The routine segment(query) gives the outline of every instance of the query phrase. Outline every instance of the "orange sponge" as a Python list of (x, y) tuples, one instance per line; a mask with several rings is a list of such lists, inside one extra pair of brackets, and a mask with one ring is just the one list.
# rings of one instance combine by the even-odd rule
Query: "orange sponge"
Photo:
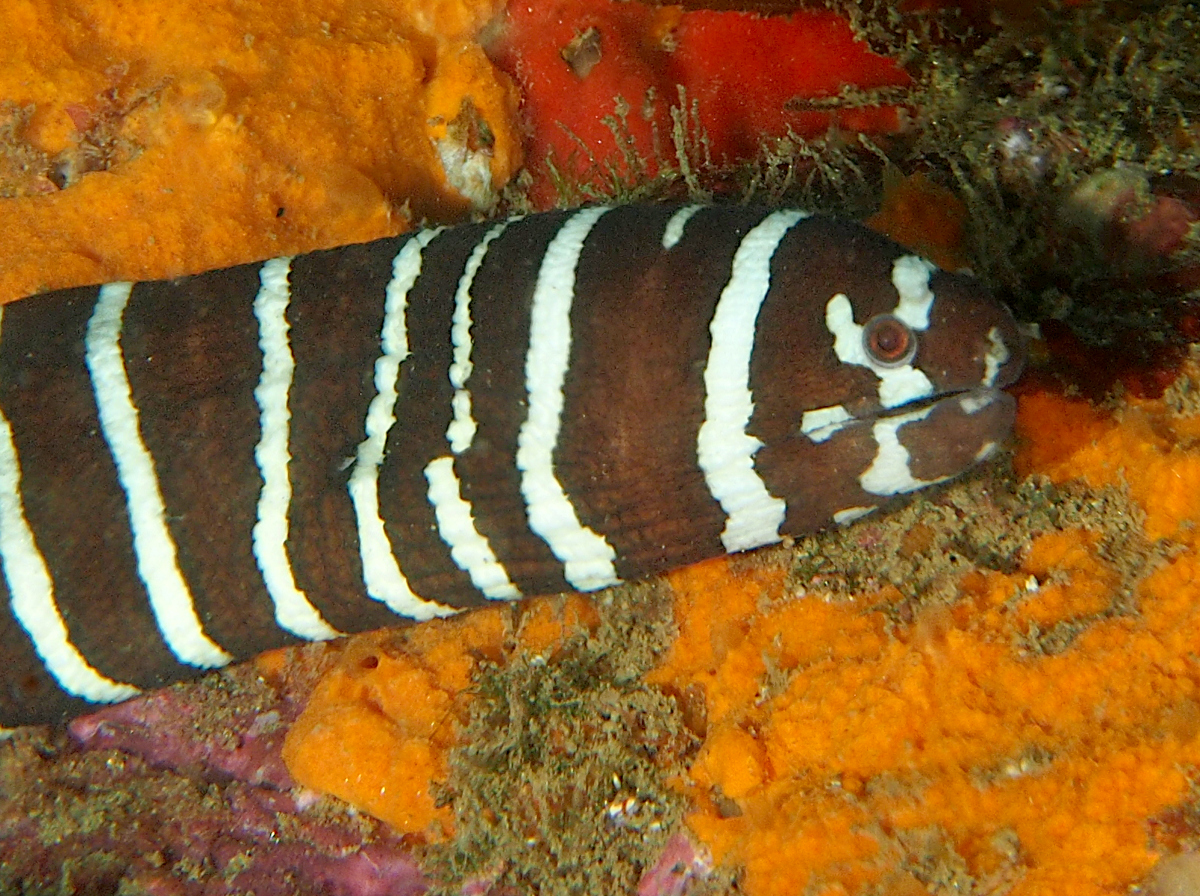
[(291, 0), (261, 5), (205, 0), (106, 2), (100, 1), (14, 0), (5, 4), (6, 39), (0, 49), (0, 203), (6, 230), (0, 246), (0, 301), (81, 283), (170, 276), (392, 234), (425, 217), (454, 218), (488, 205), (521, 163), (515, 87), (486, 58), (472, 38), (499, 10), (498, 0), (421, 0), (355, 3)]

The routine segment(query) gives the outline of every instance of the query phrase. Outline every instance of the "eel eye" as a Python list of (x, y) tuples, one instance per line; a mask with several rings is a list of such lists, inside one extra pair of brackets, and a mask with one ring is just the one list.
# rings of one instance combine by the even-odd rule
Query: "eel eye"
[(870, 359), (882, 367), (898, 367), (908, 364), (916, 354), (917, 344), (916, 336), (911, 329), (897, 318), (889, 314), (877, 315), (867, 322), (863, 329), (863, 347)]

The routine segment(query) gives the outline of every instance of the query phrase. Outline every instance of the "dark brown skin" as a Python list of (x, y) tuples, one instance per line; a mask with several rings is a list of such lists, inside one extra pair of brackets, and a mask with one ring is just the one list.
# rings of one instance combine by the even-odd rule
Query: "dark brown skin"
[[(751, 207), (708, 210), (693, 217), (677, 247), (664, 252), (660, 237), (676, 206), (615, 209), (598, 220), (577, 263), (569, 361), (554, 470), (580, 521), (613, 545), (617, 574), (626, 581), (723, 553), (725, 516), (697, 463), (697, 432), (705, 417), (704, 371), (711, 340), (709, 325), (740, 241), (769, 212)], [(237, 658), (296, 639), (278, 626), (250, 545), (262, 479), (254, 455), (261, 428), (254, 394), (262, 364), (253, 309), (260, 267), (251, 265), (172, 282), (135, 285), (120, 339), (143, 439), (154, 461), (180, 565), (206, 634)], [(0, 406), (12, 427), (26, 515), (48, 566), (68, 635), (97, 671), (148, 688), (198, 672), (176, 660), (162, 643), (133, 558), (124, 495), (98, 422), (82, 342), (97, 290), (91, 287), (45, 296), (5, 309), (0, 344)], [(849, 296), (857, 325), (897, 307), (890, 268), (905, 250), (856, 224), (809, 217), (787, 232), (771, 260), (771, 287), (759, 313), (750, 371), (753, 411), (747, 432), (762, 443), (753, 464), (771, 494), (788, 502), (782, 535), (830, 526), (839, 510), (880, 505), (891, 496), (865, 492), (858, 478), (876, 459), (877, 375), (838, 359), (825, 315), (834, 294)], [(403, 237), (294, 259), (288, 317), (295, 372), (291, 390), (289, 556), (297, 586), (335, 629), (348, 632), (397, 623), (397, 617), (364, 594), (358, 534), (346, 487), (372, 396), (385, 289)], [(515, 457), (518, 432), (527, 415), (525, 356), (533, 291), (544, 248), (571, 212), (523, 218), (492, 242), (472, 285), (472, 409), (479, 430), (454, 467), (477, 527), (524, 595), (569, 590), (562, 565), (529, 524)], [(441, 540), (424, 472), (430, 461), (446, 455), (453, 389), (447, 377), (454, 295), (464, 262), (490, 225), (471, 225), (443, 233), (422, 254), (421, 276), (407, 296), (409, 356), (402, 367), (396, 416), (379, 476), (380, 510), (398, 562), (416, 595), (458, 608), (486, 603)], [(1024, 359), (1012, 316), (968, 279), (937, 273), (930, 284), (937, 298), (913, 361), (941, 395), (978, 389), (997, 334), (1012, 351), (991, 384), (999, 389), (1016, 379)], [(1012, 403), (998, 398), (973, 414), (954, 399), (898, 430), (915, 478), (930, 481), (957, 475), (1012, 428)], [(0, 692), (0, 723), (55, 719), (87, 705), (58, 691), (10, 610), (6, 583), (0, 580), (0, 637), (10, 668)], [(799, 430), (805, 411), (837, 405), (859, 420), (817, 443)]]

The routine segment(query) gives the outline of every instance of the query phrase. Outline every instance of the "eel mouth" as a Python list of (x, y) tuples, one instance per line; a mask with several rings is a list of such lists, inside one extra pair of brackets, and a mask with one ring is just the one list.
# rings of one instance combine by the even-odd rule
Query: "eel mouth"
[[(970, 390), (935, 394), (894, 408), (881, 409), (855, 417), (840, 408), (820, 425), (802, 431), (812, 443), (832, 442), (847, 452), (861, 451), (874, 458), (859, 479), (863, 491), (878, 498), (906, 493), (956, 477), (993, 454), (1011, 436), (1016, 414), (1016, 399), (998, 388), (981, 386)], [(805, 415), (819, 415), (836, 409), (822, 409)]]
[(925, 419), (939, 407), (956, 403), (960, 413), (969, 417), (994, 405), (1011, 403), (1015, 407), (1015, 401), (999, 387), (978, 386), (972, 389), (939, 392), (892, 407), (884, 407), (874, 401), (863, 401), (857, 406), (838, 405), (814, 409), (804, 412), (799, 432), (814, 442), (824, 442), (847, 427), (877, 424), (887, 424), (899, 427)]
[(887, 408), (878, 407), (873, 411), (854, 418), (862, 422), (887, 421), (903, 417), (909, 417), (917, 419), (917, 415), (929, 414), (933, 409), (946, 403), (957, 402), (962, 413), (969, 416), (988, 407), (994, 402), (1007, 400), (1015, 402), (1000, 386), (994, 387), (978, 386), (972, 389), (940, 392), (911, 401), (899, 406)]

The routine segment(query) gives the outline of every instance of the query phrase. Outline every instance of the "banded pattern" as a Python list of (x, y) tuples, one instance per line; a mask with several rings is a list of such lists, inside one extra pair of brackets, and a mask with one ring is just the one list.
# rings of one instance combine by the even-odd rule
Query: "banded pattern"
[(414, 234), (176, 280), (69, 290), (2, 309), (0, 331), (0, 641), (9, 660), (0, 692), (0, 723), (51, 720), (291, 641), (440, 616), (491, 601), (569, 589), (590, 590), (856, 518), (894, 496), (954, 476), (988, 454), (1011, 428), (1012, 401), (998, 391), (1018, 376), (1024, 352), (1011, 316), (967, 278), (947, 274), (860, 226), (797, 211), (689, 206), (590, 207)]

